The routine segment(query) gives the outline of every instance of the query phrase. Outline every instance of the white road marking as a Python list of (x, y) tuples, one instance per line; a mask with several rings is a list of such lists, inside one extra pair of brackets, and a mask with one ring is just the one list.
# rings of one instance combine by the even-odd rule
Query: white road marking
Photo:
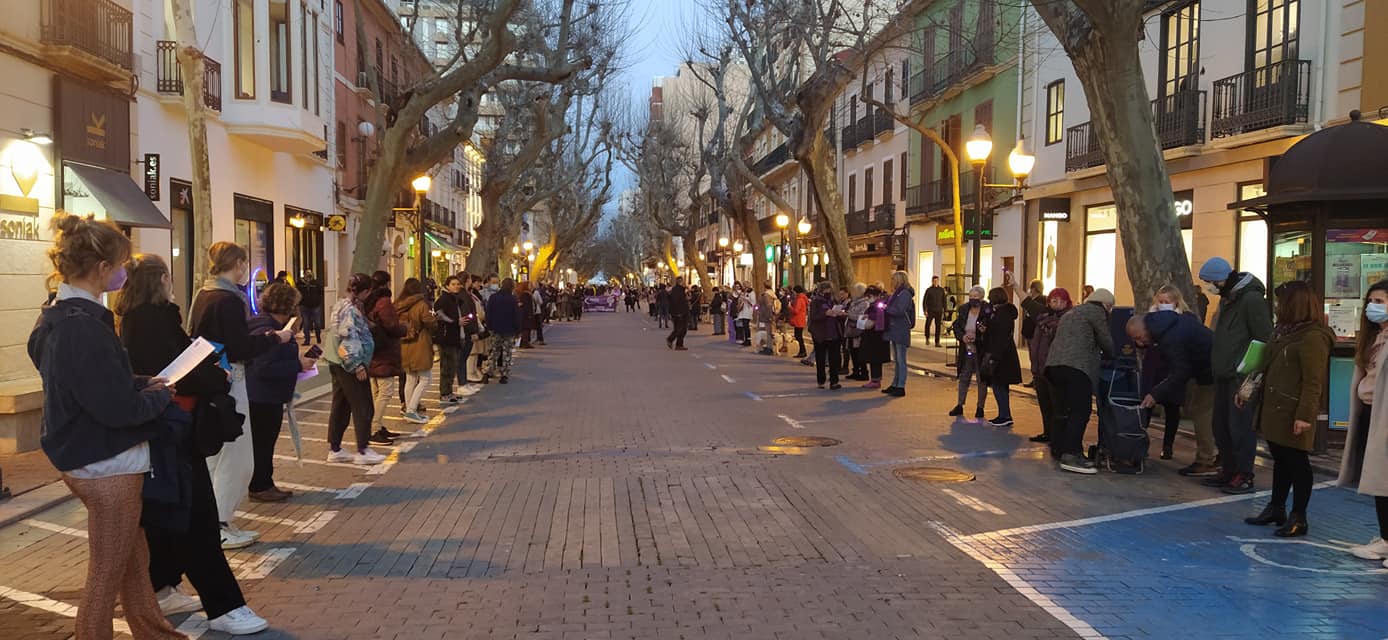
[(1263, 564), (1279, 568), (1315, 573), (1337, 575), (1361, 575), (1388, 574), (1388, 568), (1367, 568), (1378, 564), (1367, 565), (1362, 569), (1347, 570), (1325, 569), (1284, 564), (1266, 558), (1257, 552), (1256, 548), (1257, 544), (1301, 544), (1341, 552), (1348, 551), (1347, 547), (1326, 544), (1308, 540), (1294, 539), (1253, 539), (1228, 536), (1231, 541), (1242, 543), (1239, 550), (1249, 558)]
[(346, 488), (339, 491), (334, 499), (337, 500), (350, 500), (360, 496), (365, 490), (370, 487), (372, 483), (353, 483)]
[(803, 424), (796, 420), (784, 414), (778, 414), (778, 418), (782, 419), (784, 421), (790, 426), (795, 429), (804, 429)]
[(808, 396), (811, 394), (802, 392), (800, 393), (794, 393), (772, 394), (764, 394), (759, 397), (766, 398), (782, 398), (803, 397)]
[[(36, 594), (6, 587), (0, 585), (0, 597), (5, 598), (26, 606), (70, 618), (75, 618), (77, 613), (77, 606), (55, 600)], [(112, 620), (113, 628), (116, 632), (131, 635), (130, 628), (123, 619), (117, 618)]]
[(318, 531), (335, 517), (339, 513), (335, 510), (328, 510), (316, 513), (310, 520), (304, 521), (257, 514), (248, 512), (236, 511), (236, 516), (244, 519), (293, 527), (296, 534), (314, 533)]
[[(344, 463), (330, 462), (316, 458), (304, 457), (302, 462), (317, 465), (342, 468), (358, 470), (369, 469), (370, 467), (348, 463)], [(288, 455), (275, 454), (273, 459), (294, 462), (300, 462), (296, 457)]]
[[(255, 580), (265, 578), (297, 550), (293, 546), (284, 548), (274, 548), (262, 554), (239, 554), (234, 558), (228, 558), (228, 562), (234, 569), (236, 576), (239, 580)], [(240, 555), (250, 555), (243, 559)]]
[(758, 402), (762, 402), (762, 396), (749, 391), (744, 394), (751, 399)]
[(20, 522), (22, 524), (60, 534), (86, 539), (90, 536), (87, 531), (34, 519), (25, 519)]
[(978, 549), (969, 537), (962, 536), (955, 530), (940, 522), (932, 521), (927, 523), (946, 540), (958, 549), (991, 570), (1026, 598), (1050, 614), (1082, 638), (1099, 640), (1105, 638), (1101, 633), (1057, 603), (1048, 596), (1039, 592), (1026, 581), (1003, 564), (991, 559), (987, 554)]
[(996, 515), (1006, 515), (1006, 512), (1000, 508), (977, 498), (969, 496), (949, 488), (941, 488), (942, 492), (956, 500), (960, 504), (979, 512), (990, 513)]
[(276, 486), (285, 489), (289, 489), (300, 492), (319, 493), (333, 493), (338, 491), (338, 489), (329, 488), (289, 482), (275, 481)]
[(718, 368), (715, 364), (711, 363), (704, 363), (706, 367), (712, 370), (716, 370)]
[(731, 384), (735, 384), (736, 380), (733, 378), (725, 374), (721, 375), (722, 379)]

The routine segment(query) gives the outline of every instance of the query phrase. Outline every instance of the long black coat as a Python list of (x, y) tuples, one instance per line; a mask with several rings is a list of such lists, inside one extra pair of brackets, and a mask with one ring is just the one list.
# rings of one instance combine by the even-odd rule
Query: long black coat
[(994, 365), (992, 376), (985, 381), (991, 384), (1021, 384), (1022, 378), (1019, 358), (1013, 334), (1018, 315), (1017, 307), (1007, 302), (1006, 304), (992, 306), (992, 313), (987, 322), (983, 337), (984, 351), (992, 358)]

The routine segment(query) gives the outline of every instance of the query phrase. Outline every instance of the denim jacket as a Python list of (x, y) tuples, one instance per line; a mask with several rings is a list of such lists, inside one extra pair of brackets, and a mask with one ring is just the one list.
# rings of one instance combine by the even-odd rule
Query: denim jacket
[(343, 298), (334, 305), (329, 323), (323, 359), (330, 363), (339, 365), (348, 372), (353, 372), (370, 364), (374, 351), (374, 341), (366, 317), (350, 298)]

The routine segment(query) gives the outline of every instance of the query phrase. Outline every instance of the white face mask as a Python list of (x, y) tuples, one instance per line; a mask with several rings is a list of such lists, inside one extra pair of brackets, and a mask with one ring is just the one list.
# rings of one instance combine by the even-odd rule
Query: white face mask
[(1175, 305), (1168, 303), (1159, 303), (1156, 308), (1160, 311), (1175, 311)]
[(1208, 294), (1218, 296), (1221, 290), (1219, 286), (1207, 283), (1205, 286), (1205, 289)]

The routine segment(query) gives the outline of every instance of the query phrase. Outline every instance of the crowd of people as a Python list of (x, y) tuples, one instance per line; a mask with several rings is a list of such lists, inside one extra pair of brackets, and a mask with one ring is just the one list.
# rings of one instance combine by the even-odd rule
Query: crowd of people
[[(257, 633), (269, 625), (248, 606), (224, 552), (255, 544), (260, 534), (234, 526), (234, 517), (244, 501), (281, 502), (293, 496), (274, 482), (274, 453), (287, 408), (296, 398), (296, 385), (326, 363), (331, 389), (327, 461), (372, 466), (386, 459), (370, 445), (387, 445), (406, 435), (387, 429), (384, 417), (397, 406), (406, 423), (426, 424), (424, 398), (438, 360), (440, 403), (457, 404), (492, 380), (509, 383), (514, 345), (542, 346), (545, 322), (580, 317), (571, 295), (547, 285), (534, 288), (495, 276), (451, 275), (437, 292), (417, 278), (406, 279), (396, 291), (387, 272), (355, 273), (325, 319), (323, 286), (308, 272), (295, 284), (284, 273), (260, 288), (254, 306), (248, 292), (251, 271), (247, 249), (230, 242), (215, 242), (207, 251), (209, 276), (192, 301), (186, 332), (167, 261), (155, 254), (134, 254), (130, 239), (111, 222), (60, 213), (53, 217), (52, 292), (31, 335), (27, 350), (45, 386), (42, 449), (88, 512), (89, 570), (76, 618), (77, 637), (111, 637), (116, 602), (136, 638), (182, 638), (165, 616), (203, 610), (212, 630), (238, 635)], [(169, 380), (157, 377), (196, 341), (206, 341), (216, 352)], [(197, 598), (181, 590), (185, 577), (197, 591)], [(354, 426), (354, 442), (344, 449), (347, 426)], [(114, 294), (112, 309), (102, 303), (105, 294)]]

